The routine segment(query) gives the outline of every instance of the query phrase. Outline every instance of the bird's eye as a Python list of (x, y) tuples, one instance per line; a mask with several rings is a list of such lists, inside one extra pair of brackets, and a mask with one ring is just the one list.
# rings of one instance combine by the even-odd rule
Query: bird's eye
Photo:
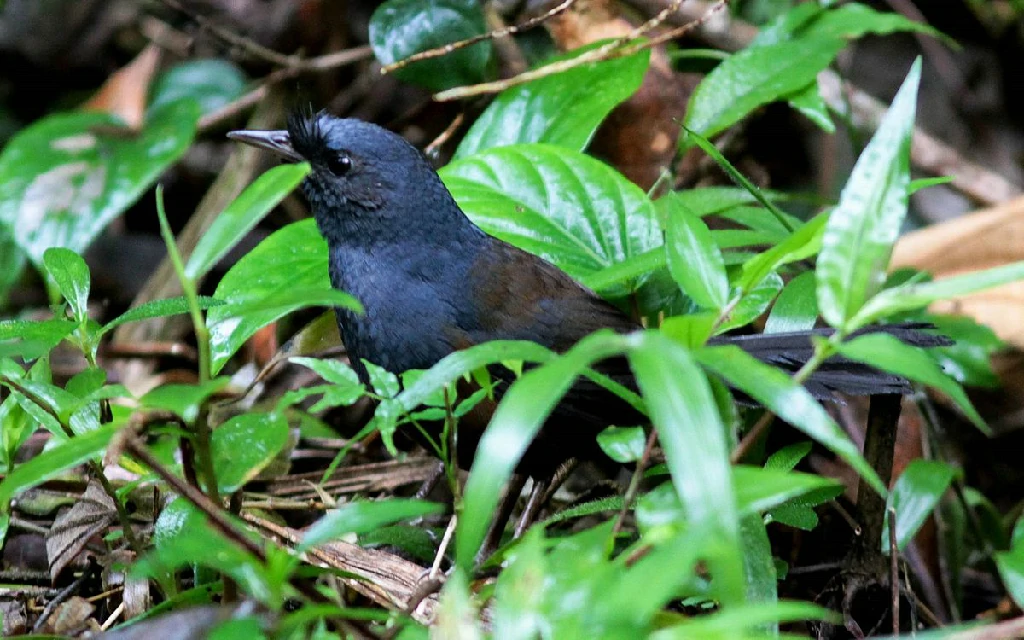
[(352, 160), (346, 153), (340, 153), (328, 159), (328, 168), (336, 176), (341, 177), (348, 173), (352, 167)]

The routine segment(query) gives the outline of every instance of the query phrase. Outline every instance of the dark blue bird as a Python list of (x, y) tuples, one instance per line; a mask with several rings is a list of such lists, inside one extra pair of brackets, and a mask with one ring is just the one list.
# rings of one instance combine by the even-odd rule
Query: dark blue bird
[[(365, 359), (397, 374), (409, 369), (426, 369), (454, 351), (495, 339), (531, 340), (559, 352), (566, 350), (586, 335), (603, 328), (626, 333), (640, 328), (635, 321), (546, 261), (486, 234), (466, 217), (424, 156), (401, 137), (374, 124), (352, 119), (341, 119), (324, 114), (290, 116), (286, 131), (232, 131), (230, 138), (265, 148), (293, 161), (309, 161), (313, 170), (301, 186), (329, 248), (331, 285), (358, 297), (365, 309), (364, 315), (338, 309), (340, 334), (356, 371), (366, 383), (367, 373), (359, 360)], [(628, 404), (587, 380), (579, 380), (560, 403), (520, 463), (519, 472), (545, 477), (570, 456), (589, 460), (600, 454), (594, 436), (607, 425), (634, 425), (643, 421)], [(902, 393), (909, 389), (906, 380), (839, 358), (825, 364), (806, 384), (817, 397), (827, 397), (833, 391), (857, 394)], [(733, 342), (760, 359), (793, 371), (811, 355), (810, 333), (716, 338), (716, 342)], [(459, 421), (458, 460), (468, 466), (494, 405), (486, 405)], [(944, 339), (905, 325), (880, 328), (910, 343), (925, 346), (948, 343)], [(629, 387), (636, 388), (624, 358), (603, 362), (597, 369)]]

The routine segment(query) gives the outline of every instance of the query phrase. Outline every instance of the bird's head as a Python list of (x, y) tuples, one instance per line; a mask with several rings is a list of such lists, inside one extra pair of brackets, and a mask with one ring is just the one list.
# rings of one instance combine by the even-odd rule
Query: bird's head
[(322, 233), (329, 242), (353, 241), (354, 236), (372, 241), (398, 231), (408, 234), (417, 228), (433, 234), (438, 226), (454, 224), (444, 218), (458, 209), (437, 174), (418, 150), (401, 137), (377, 125), (359, 120), (338, 118), (321, 113), (294, 113), (288, 118), (287, 129), (271, 131), (235, 131), (228, 133), (229, 138), (269, 150), (289, 160), (310, 162), (312, 169), (302, 186)]

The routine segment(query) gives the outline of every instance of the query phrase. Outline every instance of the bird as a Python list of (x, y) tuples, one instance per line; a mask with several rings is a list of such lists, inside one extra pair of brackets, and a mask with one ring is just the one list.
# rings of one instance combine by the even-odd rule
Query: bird
[[(332, 286), (358, 298), (365, 311), (335, 309), (340, 334), (352, 366), (364, 384), (369, 382), (363, 359), (397, 375), (411, 369), (427, 369), (451, 353), (492, 340), (530, 340), (562, 353), (586, 336), (603, 328), (625, 334), (642, 329), (638, 322), (546, 260), (484, 232), (462, 210), (425, 156), (401, 136), (373, 123), (313, 112), (292, 112), (283, 131), (238, 130), (227, 134), (231, 139), (271, 151), (288, 161), (308, 162), (312, 170), (300, 185), (329, 249), (329, 275)], [(632, 405), (588, 379), (579, 378), (559, 402), (517, 465), (518, 473), (537, 478), (550, 477), (569, 457), (584, 460), (603, 458), (595, 436), (606, 427), (639, 425), (647, 421)], [(907, 380), (837, 356), (826, 361), (804, 384), (818, 399), (830, 398), (836, 392), (858, 395), (901, 394), (911, 390)], [(757, 358), (791, 372), (803, 365), (813, 353), (811, 335), (828, 335), (828, 328), (794, 333), (713, 337), (709, 344), (735, 344)], [(458, 421), (457, 458), (461, 466), (470, 462), (496, 403), (485, 400)], [(927, 332), (924, 324), (871, 326), (866, 332), (883, 331), (917, 347), (950, 344), (946, 337)], [(631, 389), (637, 388), (625, 357), (603, 360), (595, 369)], [(496, 366), (491, 374), (502, 383), (512, 383), (513, 373)]]

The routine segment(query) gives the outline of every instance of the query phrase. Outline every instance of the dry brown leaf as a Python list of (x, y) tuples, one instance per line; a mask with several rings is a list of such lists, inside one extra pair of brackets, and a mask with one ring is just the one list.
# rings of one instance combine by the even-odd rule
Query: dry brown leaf
[(154, 44), (150, 44), (129, 64), (111, 75), (95, 95), (83, 105), (83, 110), (106, 112), (119, 117), (129, 131), (136, 132), (142, 130), (149, 89), (158, 68), (160, 59), (160, 48)]
[(78, 555), (93, 536), (102, 532), (115, 521), (117, 515), (114, 503), (97, 482), (93, 481), (87, 487), (81, 499), (70, 509), (58, 515), (46, 536), (46, 544), (51, 578), (55, 583), (60, 574)]
[[(911, 267), (926, 270), (939, 279), (1004, 265), (1024, 259), (1024, 197), (1020, 197), (991, 208), (982, 210), (907, 234), (900, 239), (895, 248), (892, 263), (892, 268)], [(969, 316), (993, 329), (999, 337), (1019, 348), (1024, 348), (1024, 325), (1019, 321), (1024, 315), (1024, 281), (998, 287), (967, 297), (936, 303), (931, 309), (936, 312)]]
[[(639, 90), (632, 96), (613, 110), (599, 129), (590, 149), (619, 169), (626, 177), (645, 190), (650, 189), (675, 157), (680, 128), (678, 122), (683, 119), (686, 105), (699, 77), (693, 74), (679, 74), (674, 72), (664, 47), (654, 47), (651, 52), (650, 65)], [(600, 40), (624, 37), (636, 28), (621, 13), (621, 6), (609, 0), (578, 0), (568, 11), (545, 23), (559, 47), (564, 50), (571, 50)]]

